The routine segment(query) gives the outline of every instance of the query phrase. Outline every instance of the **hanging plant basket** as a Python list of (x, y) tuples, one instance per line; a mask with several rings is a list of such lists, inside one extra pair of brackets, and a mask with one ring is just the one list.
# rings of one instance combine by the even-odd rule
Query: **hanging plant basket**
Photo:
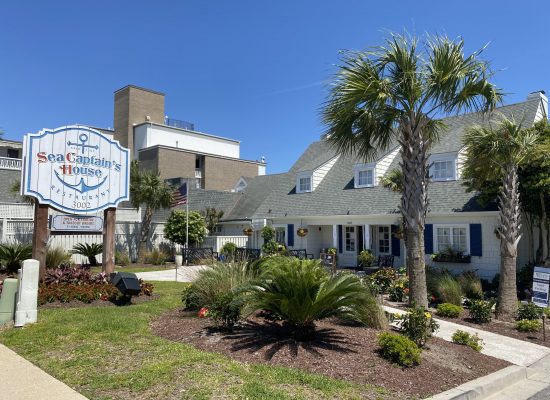
[(250, 227), (243, 229), (243, 234), (247, 236), (251, 236), (253, 233), (253, 229)]
[(399, 225), (392, 233), (395, 238), (402, 240), (404, 239), (404, 230), (402, 225)]
[(301, 237), (305, 237), (308, 233), (308, 229), (306, 228), (299, 228), (297, 231), (297, 235)]

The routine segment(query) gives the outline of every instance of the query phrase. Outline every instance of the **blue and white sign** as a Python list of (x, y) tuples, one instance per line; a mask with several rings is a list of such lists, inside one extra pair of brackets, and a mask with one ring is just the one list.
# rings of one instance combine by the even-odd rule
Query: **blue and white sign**
[(44, 130), (36, 134), (27, 134), (24, 139), (22, 181), (22, 194), (35, 197), (42, 204), (47, 204), (59, 210), (72, 214), (91, 214), (111, 207), (115, 207), (122, 201), (129, 200), (129, 179), (130, 161), (128, 149), (122, 148), (117, 140), (113, 140), (94, 129), (84, 126), (77, 125), (63, 127), (52, 130)]
[(533, 277), (533, 291), (532, 302), (537, 305), (544, 308), (549, 306), (550, 282), (550, 268), (535, 267)]

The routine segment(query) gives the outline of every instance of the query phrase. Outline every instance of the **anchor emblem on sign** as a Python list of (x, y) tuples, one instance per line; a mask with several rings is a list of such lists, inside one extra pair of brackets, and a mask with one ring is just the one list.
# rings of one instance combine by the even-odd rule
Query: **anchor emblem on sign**
[(92, 148), (98, 151), (99, 147), (98, 145), (92, 145), (84, 144), (89, 141), (89, 137), (87, 134), (83, 133), (79, 135), (79, 141), (82, 143), (77, 143), (69, 141), (67, 143), (68, 145), (73, 146), (80, 147), (81, 153), (84, 154), (84, 149), (87, 148)]

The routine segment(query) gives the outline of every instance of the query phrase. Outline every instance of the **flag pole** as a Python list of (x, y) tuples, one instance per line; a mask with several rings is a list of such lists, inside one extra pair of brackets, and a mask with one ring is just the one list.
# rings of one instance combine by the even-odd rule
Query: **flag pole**
[(189, 249), (189, 236), (188, 238), (189, 230), (189, 178), (187, 178), (186, 191), (186, 250), (187, 248), (186, 266), (188, 265)]

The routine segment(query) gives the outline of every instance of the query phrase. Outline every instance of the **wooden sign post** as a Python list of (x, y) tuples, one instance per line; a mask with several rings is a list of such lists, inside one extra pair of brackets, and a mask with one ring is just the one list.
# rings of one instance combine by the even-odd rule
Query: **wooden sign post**
[(46, 266), (46, 262), (47, 246), (49, 238), (48, 219), (49, 206), (45, 204), (39, 204), (37, 200), (34, 201), (34, 226), (32, 242), (32, 258), (39, 261), (39, 279), (42, 280), (45, 274)]
[(103, 243), (102, 264), (102, 271), (108, 274), (113, 273), (114, 271), (115, 234), (116, 208), (109, 208), (104, 211)]

